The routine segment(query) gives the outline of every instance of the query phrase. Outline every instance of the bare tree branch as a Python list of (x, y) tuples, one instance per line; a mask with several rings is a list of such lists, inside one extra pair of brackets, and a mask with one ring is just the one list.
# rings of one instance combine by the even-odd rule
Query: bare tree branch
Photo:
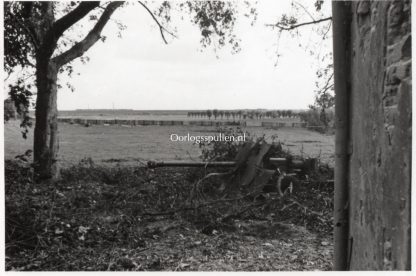
[(162, 38), (165, 43), (165, 44), (169, 44), (168, 43), (164, 35), (164, 31), (165, 32), (176, 38), (177, 36), (171, 32), (167, 30), (164, 26), (162, 26), (153, 13), (143, 2), (139, 1), (138, 1), (140, 5), (142, 5), (148, 12), (152, 17), (153, 19), (157, 24), (159, 28)]
[(99, 6), (100, 2), (98, 1), (84, 1), (86, 2), (81, 2), (76, 8), (69, 12), (65, 15), (55, 22), (50, 31), (55, 35), (59, 37), (69, 28), (77, 22), (83, 18), (91, 11), (97, 7)]
[(53, 58), (53, 60), (57, 65), (59, 67), (81, 56), (100, 39), (101, 32), (106, 24), (109, 20), (111, 16), (117, 8), (121, 6), (124, 2), (119, 1), (115, 1), (110, 3), (106, 8), (95, 25), (92, 29), (83, 40), (77, 43), (68, 50), (57, 57)]
[(315, 21), (315, 19), (303, 5), (298, 2), (294, 1), (294, 5), (295, 4), (301, 7), (305, 12), (306, 13), (307, 13), (312, 20)]
[(27, 65), (28, 65), (33, 68), (36, 68), (36, 65), (30, 61), (28, 60), (26, 61)]
[(324, 93), (328, 90), (333, 87), (334, 84), (332, 80), (332, 84), (331, 81), (333, 78), (334, 74), (332, 71), (332, 74), (328, 77), (324, 86), (317, 91), (319, 95), (320, 94)]
[(331, 28), (332, 24), (332, 20), (331, 20), (328, 25), (328, 27), (326, 31), (323, 36), (323, 39), (325, 39), (327, 35)]
[(67, 29), (68, 29), (77, 22), (83, 18), (91, 11), (99, 5), (100, 1), (86, 1), (80, 3), (77, 7), (70, 12), (65, 15), (55, 22), (52, 26), (47, 32), (42, 43), (41, 48), (46, 56), (52, 56), (54, 50), (59, 39)]
[(334, 88), (334, 84), (333, 83), (330, 85), (325, 87), (320, 91), (318, 92), (321, 94), (323, 94), (324, 93), (330, 89)]
[(282, 25), (278, 23), (274, 24), (266, 24), (266, 26), (271, 27), (276, 27), (280, 29), (280, 30), (284, 30), (288, 31), (304, 26), (308, 25), (317, 24), (325, 21), (332, 20), (332, 17), (326, 17), (328, 18), (323, 18), (321, 19), (308, 22), (305, 22), (288, 26), (282, 26)]

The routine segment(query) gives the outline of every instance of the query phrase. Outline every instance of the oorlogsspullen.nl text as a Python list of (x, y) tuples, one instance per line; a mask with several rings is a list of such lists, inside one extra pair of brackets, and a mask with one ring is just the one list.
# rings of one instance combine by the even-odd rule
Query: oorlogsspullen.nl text
[(217, 135), (190, 135), (192, 134), (188, 133), (185, 135), (180, 135), (174, 133), (170, 135), (170, 141), (175, 142), (193, 142), (199, 144), (202, 142), (214, 142), (212, 141), (219, 142), (231, 142), (229, 141), (236, 142), (242, 142), (246, 141), (246, 133), (243, 133), (243, 135), (239, 135), (235, 136), (231, 135), (226, 135), (222, 133), (218, 133)]

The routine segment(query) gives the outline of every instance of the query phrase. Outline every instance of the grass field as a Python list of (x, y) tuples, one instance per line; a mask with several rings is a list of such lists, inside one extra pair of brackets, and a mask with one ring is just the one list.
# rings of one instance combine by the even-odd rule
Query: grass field
[[(222, 117), (218, 116), (215, 120), (214, 117), (209, 118), (205, 116), (188, 116), (188, 112), (195, 112), (195, 110), (107, 110), (98, 110), (93, 109), (89, 110), (77, 110), (59, 111), (59, 117), (66, 118), (102, 119), (117, 119), (126, 120), (130, 119), (139, 120), (179, 120), (183, 121), (196, 120), (228, 121), (239, 120), (238, 115), (234, 119), (231, 115), (228, 119), (224, 116)], [(259, 120), (254, 118), (252, 119), (248, 118), (244, 119), (249, 125), (261, 122), (300, 122), (300, 119), (295, 117), (289, 118), (266, 118), (264, 117)], [(32, 111), (30, 116), (34, 117), (34, 113)], [(206, 112), (200, 110), (197, 112)]]
[[(125, 164), (139, 161), (156, 160), (194, 160), (199, 158), (200, 152), (199, 146), (191, 142), (170, 142), (170, 135), (174, 133), (181, 135), (201, 135), (212, 134), (216, 132), (215, 127), (187, 126), (143, 126), (127, 127), (115, 125), (106, 126), (98, 125), (87, 127), (62, 123), (59, 127), (60, 143), (60, 160), (62, 165), (77, 163), (84, 158), (91, 157), (95, 162), (112, 163), (121, 163)], [(257, 127), (248, 127), (243, 129), (253, 135), (260, 136), (264, 134), (269, 138), (277, 134), (277, 140), (283, 142), (284, 146), (294, 154), (312, 157), (320, 157), (322, 161), (333, 165), (334, 159), (334, 135), (326, 135), (300, 128), (284, 128), (276, 130)], [(22, 138), (18, 121), (9, 121), (4, 125), (5, 141), (5, 158), (10, 159), (32, 148), (33, 140), (33, 128), (30, 132), (26, 140)]]

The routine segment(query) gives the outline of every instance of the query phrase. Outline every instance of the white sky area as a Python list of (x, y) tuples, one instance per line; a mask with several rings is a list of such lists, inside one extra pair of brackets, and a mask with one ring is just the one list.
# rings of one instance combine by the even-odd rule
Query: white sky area
[[(117, 11), (113, 17), (126, 25), (127, 29), (122, 32), (122, 39), (116, 36), (117, 26), (111, 21), (105, 28), (102, 34), (107, 36), (106, 42), (99, 42), (86, 53), (90, 60), (87, 64), (74, 63), (75, 69), (80, 75), (74, 75), (70, 81), (75, 88), (75, 93), (64, 87), (58, 93), (58, 110), (85, 109), (112, 109), (165, 110), (198, 109), (243, 109), (247, 108), (282, 109), (302, 109), (313, 103), (317, 64), (315, 56), (311, 56), (304, 48), (299, 47), (299, 43), (305, 44), (320, 42), (319, 37), (308, 25), (299, 29), (303, 36), (293, 38), (287, 33), (283, 33), (278, 44), (278, 31), (264, 25), (277, 22), (282, 13), (290, 13), (292, 1), (261, 0), (256, 4), (258, 16), (253, 27), (243, 13), (244, 5), (240, 2), (241, 13), (237, 19), (235, 33), (241, 40), (241, 52), (232, 55), (230, 47), (217, 51), (218, 58), (211, 47), (202, 51), (199, 28), (190, 22), (190, 16), (185, 14), (183, 20), (174, 19), (166, 29), (177, 28), (177, 39), (165, 34), (169, 44), (165, 44), (161, 38), (158, 27), (146, 10), (139, 5), (130, 5)], [(321, 51), (331, 51), (331, 38), (320, 45)], [(314, 13), (313, 0), (298, 1)], [(330, 15), (330, 1), (325, 1), (327, 6), (323, 9)], [(311, 21), (306, 14), (298, 22)], [(281, 57), (277, 59), (277, 47)], [(154, 2), (150, 7), (158, 5)]]

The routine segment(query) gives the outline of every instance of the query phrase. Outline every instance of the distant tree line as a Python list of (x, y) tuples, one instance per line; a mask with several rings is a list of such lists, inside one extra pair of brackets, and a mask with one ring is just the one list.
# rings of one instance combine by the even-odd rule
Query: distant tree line
[(242, 120), (252, 119), (256, 120), (269, 119), (280, 119), (285, 118), (294, 119), (294, 118), (298, 119), (302, 122), (307, 124), (307, 128), (313, 130), (324, 133), (334, 128), (334, 113), (332, 101), (330, 104), (315, 103), (314, 105), (310, 105), (308, 110), (299, 111), (289, 110), (269, 110), (265, 111), (259, 110), (227, 110), (211, 109), (204, 111), (188, 111), (187, 116), (191, 118), (211, 119)]
[(191, 111), (187, 113), (187, 116), (191, 118), (206, 118), (210, 119), (213, 118), (214, 120), (218, 119), (227, 119), (227, 120), (231, 119), (235, 120), (236, 119), (242, 120), (249, 119), (254, 119), (258, 120), (265, 119), (290, 118), (300, 118), (302, 112), (296, 112), (292, 110), (271, 110), (267, 111), (255, 110), (220, 110), (216, 109), (210, 110), (211, 109), (204, 111)]

